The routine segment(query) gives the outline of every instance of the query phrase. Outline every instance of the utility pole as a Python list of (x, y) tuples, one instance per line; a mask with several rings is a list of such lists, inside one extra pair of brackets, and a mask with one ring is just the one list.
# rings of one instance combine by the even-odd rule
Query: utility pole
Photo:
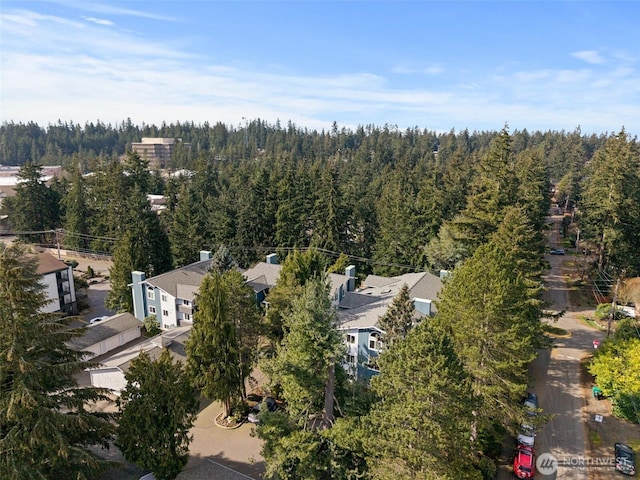
[(57, 250), (58, 258), (58, 260), (61, 260), (60, 241), (59, 235), (60, 231), (60, 229), (55, 229), (54, 231), (55, 233)]
[(624, 272), (618, 277), (616, 284), (613, 297), (611, 306), (611, 310), (609, 314), (607, 332), (607, 338), (610, 336), (612, 324), (615, 315), (617, 302), (617, 298), (619, 289)]

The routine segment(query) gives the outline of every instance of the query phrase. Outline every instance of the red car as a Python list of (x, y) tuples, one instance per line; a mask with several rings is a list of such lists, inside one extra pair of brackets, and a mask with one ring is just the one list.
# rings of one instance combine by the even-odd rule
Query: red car
[(533, 448), (525, 445), (519, 444), (516, 450), (516, 454), (514, 459), (513, 470), (517, 478), (524, 479), (530, 479), (534, 478), (535, 472), (535, 454)]

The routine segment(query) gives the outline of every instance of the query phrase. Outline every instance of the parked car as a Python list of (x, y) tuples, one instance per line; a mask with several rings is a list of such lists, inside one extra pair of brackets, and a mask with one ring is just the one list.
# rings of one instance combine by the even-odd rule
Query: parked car
[(526, 424), (522, 424), (520, 431), (517, 437), (518, 443), (526, 446), (533, 447), (535, 442), (535, 431), (533, 426)]
[(553, 255), (565, 255), (565, 250), (561, 248), (557, 248), (555, 249), (551, 249), (549, 253)]
[(105, 320), (109, 318), (108, 316), (100, 316), (98, 317), (92, 318), (89, 322), (90, 325), (92, 325), (101, 321)]
[(248, 416), (248, 421), (255, 424), (259, 424), (259, 415), (261, 411), (265, 408), (270, 412), (276, 411), (278, 407), (274, 399), (270, 397), (266, 397), (254, 406)]
[(528, 392), (523, 402), (523, 403), (529, 415), (533, 416), (537, 415), (539, 407), (537, 394)]
[(615, 443), (614, 447), (615, 453), (615, 470), (622, 473), (627, 475), (634, 476), (635, 474), (635, 453), (633, 449), (629, 446), (625, 444), (621, 443)]
[(535, 454), (532, 447), (520, 444), (517, 448), (515, 458), (514, 456), (513, 470), (516, 477), (522, 479), (530, 479), (534, 478), (535, 472)]

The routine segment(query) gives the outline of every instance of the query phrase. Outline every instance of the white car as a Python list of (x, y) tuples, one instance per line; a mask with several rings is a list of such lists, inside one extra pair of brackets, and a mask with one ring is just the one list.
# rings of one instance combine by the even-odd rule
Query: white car
[(105, 320), (109, 318), (108, 316), (100, 316), (98, 317), (92, 318), (89, 322), (90, 325), (92, 325), (101, 321)]
[(533, 447), (535, 442), (535, 432), (532, 426), (524, 423), (521, 427), (520, 433), (518, 434), (517, 439), (518, 443), (528, 446)]

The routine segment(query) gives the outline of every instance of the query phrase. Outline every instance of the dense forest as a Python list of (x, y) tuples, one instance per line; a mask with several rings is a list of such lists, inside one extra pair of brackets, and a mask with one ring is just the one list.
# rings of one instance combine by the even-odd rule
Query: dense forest
[[(68, 173), (65, 178), (26, 202), (42, 202), (41, 208), (32, 204), (33, 214), (14, 206), (20, 200), (6, 199), (2, 208), (13, 219), (12, 228), (22, 231), (40, 231), (64, 228), (63, 246), (112, 254), (128, 232), (140, 225), (141, 205), (130, 204), (141, 199), (134, 192), (166, 195), (169, 200), (158, 229), (166, 231), (173, 260), (162, 260), (163, 265), (182, 265), (197, 260), (197, 251), (227, 244), (237, 261), (245, 267), (273, 250), (314, 246), (335, 255), (343, 252), (359, 262), (359, 271), (391, 275), (413, 270), (450, 268), (473, 252), (474, 240), (463, 241), (465, 216), (474, 215), (469, 199), (492, 183), (499, 191), (494, 208), (518, 205), (537, 217), (547, 212), (550, 182), (557, 183), (557, 199), (567, 210), (579, 203), (586, 167), (613, 135), (583, 135), (579, 128), (572, 132), (501, 131), (437, 133), (416, 128), (403, 131), (393, 127), (360, 126), (354, 131), (334, 125), (330, 131), (308, 131), (291, 123), (270, 125), (258, 119), (240, 126), (179, 124), (138, 127), (127, 121), (119, 125), (59, 123), (43, 128), (36, 124), (6, 123), (0, 126), (0, 163), (7, 165), (62, 165)], [(130, 153), (131, 144), (145, 136), (180, 137), (191, 149), (179, 144), (173, 153), (171, 170), (187, 170), (194, 174), (175, 177), (147, 171), (143, 161)], [(637, 145), (623, 132), (624, 141), (637, 156)], [(22, 190), (39, 182), (32, 171)], [(495, 217), (486, 228), (485, 234), (497, 226)], [(502, 158), (504, 165), (497, 165), (490, 157)], [(589, 228), (583, 231), (583, 239), (588, 240)]]

